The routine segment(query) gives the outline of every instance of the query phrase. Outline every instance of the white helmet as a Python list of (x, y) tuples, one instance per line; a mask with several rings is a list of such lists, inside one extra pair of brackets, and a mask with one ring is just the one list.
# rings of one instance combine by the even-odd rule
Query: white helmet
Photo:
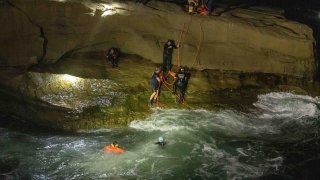
[(162, 142), (160, 143), (164, 142), (164, 138), (160, 136), (158, 139), (158, 142)]

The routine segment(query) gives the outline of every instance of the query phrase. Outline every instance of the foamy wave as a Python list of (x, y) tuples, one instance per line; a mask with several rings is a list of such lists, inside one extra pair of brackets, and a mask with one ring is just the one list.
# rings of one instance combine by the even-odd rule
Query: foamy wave
[(258, 97), (258, 101), (253, 105), (262, 110), (262, 115), (261, 113), (260, 118), (266, 119), (277, 118), (284, 118), (299, 119), (305, 117), (314, 117), (318, 115), (318, 110), (317, 106), (320, 102), (318, 97), (314, 98), (309, 96), (300, 95), (296, 95), (291, 93), (267, 93), (269, 94), (259, 95)]
[(189, 113), (185, 110), (181, 110), (171, 109), (169, 110), (158, 110), (147, 119), (145, 120), (140, 120), (132, 121), (129, 126), (129, 127), (140, 130), (147, 131), (172, 131), (184, 129), (192, 130), (191, 128), (187, 126), (182, 121), (186, 120), (185, 116)]

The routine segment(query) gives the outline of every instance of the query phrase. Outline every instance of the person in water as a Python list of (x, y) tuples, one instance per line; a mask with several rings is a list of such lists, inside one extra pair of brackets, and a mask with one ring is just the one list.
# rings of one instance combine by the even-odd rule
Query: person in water
[(114, 141), (110, 146), (114, 148), (119, 148), (119, 143), (118, 145), (117, 141)]
[(160, 136), (158, 139), (158, 141), (154, 144), (157, 144), (161, 146), (163, 148), (165, 146), (166, 142), (165, 142), (163, 137)]

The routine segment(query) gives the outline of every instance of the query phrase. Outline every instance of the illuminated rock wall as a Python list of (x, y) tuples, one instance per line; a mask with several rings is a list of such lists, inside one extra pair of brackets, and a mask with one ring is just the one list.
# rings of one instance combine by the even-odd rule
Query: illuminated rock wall
[[(124, 53), (136, 54), (158, 63), (162, 63), (162, 55), (163, 45), (167, 39), (182, 40), (183, 44), (180, 53), (180, 64), (202, 69), (231, 70), (245, 72), (257, 72), (289, 75), (311, 79), (314, 74), (315, 68), (313, 46), (313, 38), (311, 29), (305, 25), (287, 20), (279, 12), (266, 9), (236, 9), (225, 13), (220, 16), (202, 17), (198, 15), (191, 16), (182, 11), (177, 5), (151, 1), (147, 6), (131, 2), (104, 4), (84, 3), (86, 4), (63, 2), (36, 0), (15, 0), (2, 2), (0, 9), (0, 21), (3, 25), (0, 36), (0, 44), (1, 48), (0, 55), (1, 64), (10, 65), (28, 65), (36, 63), (53, 63), (64, 57), (73, 56), (80, 52), (87, 51), (104, 51), (112, 46), (120, 47)], [(178, 56), (176, 49), (174, 57)]]

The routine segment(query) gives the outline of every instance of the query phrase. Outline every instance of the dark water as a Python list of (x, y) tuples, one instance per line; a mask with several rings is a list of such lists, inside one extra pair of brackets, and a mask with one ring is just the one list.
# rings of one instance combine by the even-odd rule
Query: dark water
[[(51, 135), (40, 133), (23, 133), (2, 128), (0, 130), (0, 142), (1, 172), (0, 179), (10, 178), (17, 179), (261, 179), (272, 179), (276, 178), (285, 179), (316, 179), (319, 166), (319, 134), (319, 99), (306, 96), (300, 96), (287, 93), (271, 93), (264, 95), (260, 95), (253, 108), (244, 113), (233, 109), (224, 109), (215, 111), (197, 110), (192, 111), (172, 109), (167, 110), (155, 109), (153, 114), (148, 119), (133, 121), (129, 128), (117, 129), (99, 129), (91, 131), (84, 131), (71, 135)], [(127, 152), (120, 154), (107, 153), (102, 151), (103, 146), (109, 144), (116, 139)], [(162, 135), (167, 141), (167, 145), (162, 149), (153, 143)]]

